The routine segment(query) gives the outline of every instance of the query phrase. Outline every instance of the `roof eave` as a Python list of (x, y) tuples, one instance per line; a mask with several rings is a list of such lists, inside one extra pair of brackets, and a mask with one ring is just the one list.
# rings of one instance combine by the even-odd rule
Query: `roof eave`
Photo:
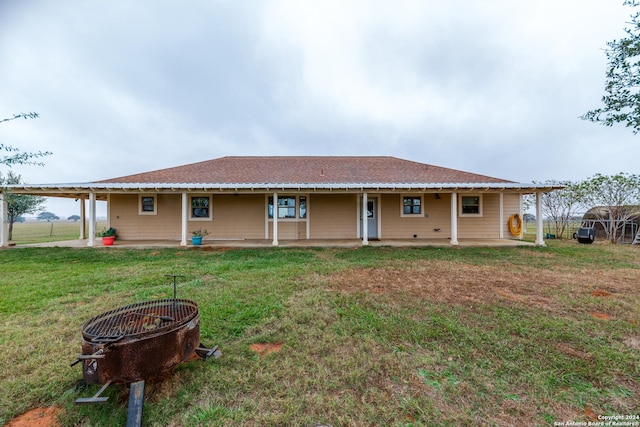
[(6, 187), (17, 193), (45, 194), (50, 196), (74, 194), (108, 192), (162, 192), (187, 191), (219, 191), (224, 192), (237, 191), (302, 191), (306, 190), (317, 191), (357, 190), (362, 191), (438, 191), (442, 192), (475, 191), (503, 191), (507, 190), (520, 191), (524, 193), (539, 192), (547, 192), (564, 188), (559, 185), (546, 185), (508, 182), (476, 183), (372, 183), (97, 183), (54, 184), (12, 185)]

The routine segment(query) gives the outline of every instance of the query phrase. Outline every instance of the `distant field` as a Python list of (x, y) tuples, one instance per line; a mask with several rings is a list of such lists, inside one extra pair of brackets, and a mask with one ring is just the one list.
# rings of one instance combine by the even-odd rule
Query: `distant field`
[[(19, 244), (39, 243), (43, 242), (69, 240), (78, 239), (79, 237), (81, 222), (65, 221), (61, 221), (46, 222), (42, 221), (29, 221), (22, 223), (14, 223), (12, 243)], [(95, 230), (102, 230), (107, 223), (103, 221), (99, 221)], [(88, 233), (88, 223), (86, 229)]]

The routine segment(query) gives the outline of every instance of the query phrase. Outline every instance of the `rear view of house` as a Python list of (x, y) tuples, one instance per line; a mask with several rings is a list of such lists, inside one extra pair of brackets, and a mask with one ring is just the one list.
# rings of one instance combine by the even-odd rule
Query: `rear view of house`
[[(281, 240), (312, 240), (361, 239), (365, 245), (372, 240), (397, 239), (447, 239), (454, 246), (461, 239), (521, 239), (521, 235), (509, 228), (508, 219), (513, 215), (522, 215), (522, 194), (546, 192), (553, 189), (535, 184), (526, 184), (390, 157), (289, 157), (225, 157), (207, 161), (83, 184), (15, 186), (10, 190), (17, 193), (89, 199), (90, 226), (88, 244), (93, 245), (95, 217), (95, 200), (107, 200), (109, 226), (116, 229), (120, 240), (179, 240), (185, 246), (191, 229), (206, 228), (214, 240), (244, 239), (249, 240), (268, 240), (277, 246)], [(536, 243), (543, 244), (541, 233)]]

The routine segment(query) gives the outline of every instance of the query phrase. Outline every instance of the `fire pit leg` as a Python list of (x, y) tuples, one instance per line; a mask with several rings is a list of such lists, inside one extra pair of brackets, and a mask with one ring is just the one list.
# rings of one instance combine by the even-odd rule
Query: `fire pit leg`
[(75, 403), (78, 404), (84, 404), (105, 403), (108, 399), (108, 397), (104, 397), (100, 396), (111, 383), (111, 381), (109, 381), (103, 385), (100, 389), (93, 397), (87, 398), (80, 398), (76, 399)]
[(196, 355), (200, 357), (202, 360), (206, 360), (210, 358), (210, 357), (219, 358), (222, 354), (220, 350), (219, 351), (218, 346), (214, 346), (213, 348), (208, 348), (204, 347), (201, 342), (200, 346), (195, 349), (195, 351)]
[(127, 427), (137, 427), (141, 426), (144, 401), (145, 380), (141, 380), (133, 383), (130, 385), (129, 404), (128, 406)]

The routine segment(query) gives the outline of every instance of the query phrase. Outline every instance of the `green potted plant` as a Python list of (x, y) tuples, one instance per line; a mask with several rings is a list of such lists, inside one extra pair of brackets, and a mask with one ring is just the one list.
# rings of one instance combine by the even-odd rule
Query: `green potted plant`
[(106, 227), (103, 231), (98, 233), (98, 236), (102, 238), (103, 245), (105, 246), (109, 246), (113, 245), (115, 238), (116, 240), (117, 233), (116, 235), (116, 230), (113, 228), (106, 229)]
[(200, 228), (191, 232), (192, 236), (191, 238), (193, 246), (201, 245), (202, 241), (202, 240), (205, 236), (209, 235), (209, 233), (205, 228), (204, 230)]

